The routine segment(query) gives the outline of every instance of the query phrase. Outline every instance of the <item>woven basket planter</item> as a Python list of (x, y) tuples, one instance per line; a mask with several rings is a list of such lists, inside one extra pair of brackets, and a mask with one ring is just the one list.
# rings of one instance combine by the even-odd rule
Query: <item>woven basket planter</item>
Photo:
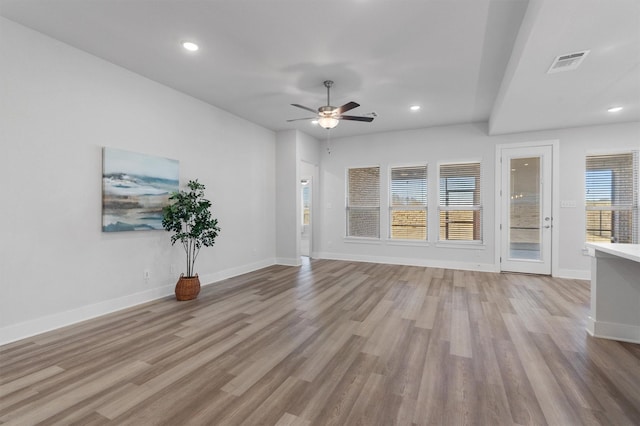
[(180, 276), (175, 288), (175, 292), (176, 298), (179, 301), (193, 300), (198, 296), (201, 287), (199, 279), (197, 273), (195, 277), (190, 277)]

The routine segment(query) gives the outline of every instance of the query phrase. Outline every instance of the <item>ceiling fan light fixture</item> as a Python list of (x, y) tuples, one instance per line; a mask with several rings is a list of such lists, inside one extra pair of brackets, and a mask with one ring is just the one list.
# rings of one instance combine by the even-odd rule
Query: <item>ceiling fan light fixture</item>
[(326, 129), (332, 129), (336, 127), (339, 123), (339, 121), (337, 118), (330, 116), (324, 116), (319, 118), (318, 119), (318, 124), (322, 127)]

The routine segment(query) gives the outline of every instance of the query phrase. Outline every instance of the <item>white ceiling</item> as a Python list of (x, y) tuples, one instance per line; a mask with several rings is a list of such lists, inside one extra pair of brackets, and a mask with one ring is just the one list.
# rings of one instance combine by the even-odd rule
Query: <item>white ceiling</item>
[[(304, 121), (287, 124), (286, 120), (311, 115), (289, 104), (298, 103), (314, 108), (327, 104), (323, 80), (333, 79), (332, 104), (337, 106), (353, 100), (362, 105), (348, 114), (359, 115), (376, 112), (374, 123), (344, 122), (331, 131), (334, 137), (462, 123), (489, 121), (492, 134), (640, 120), (640, 0), (199, 0), (0, 0), (0, 15), (273, 130), (298, 129), (322, 139), (327, 131)], [(580, 69), (570, 72), (545, 74), (556, 55), (591, 49)], [(198, 42), (200, 51), (188, 53), (179, 44), (186, 40)], [(620, 104), (626, 108), (617, 114), (606, 113), (607, 107)], [(413, 103), (423, 106), (419, 112), (408, 111)]]

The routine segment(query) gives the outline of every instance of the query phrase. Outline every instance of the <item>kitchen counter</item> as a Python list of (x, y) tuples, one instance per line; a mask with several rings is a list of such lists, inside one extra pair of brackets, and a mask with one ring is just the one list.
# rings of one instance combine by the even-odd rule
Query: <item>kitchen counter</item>
[(592, 336), (636, 343), (640, 343), (640, 244), (587, 243), (586, 246), (592, 251), (591, 274), (591, 314), (588, 320), (587, 330)]

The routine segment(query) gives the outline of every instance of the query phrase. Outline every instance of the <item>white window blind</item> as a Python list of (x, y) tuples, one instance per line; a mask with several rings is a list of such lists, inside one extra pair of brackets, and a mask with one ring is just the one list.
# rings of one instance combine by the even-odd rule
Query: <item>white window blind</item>
[(427, 240), (427, 165), (422, 166), (396, 167), (391, 169), (390, 184), (391, 191), (390, 208), (390, 239)]
[(591, 155), (586, 157), (585, 180), (586, 232), (586, 240), (592, 242), (638, 243), (638, 151), (626, 153), (603, 155)]
[(380, 238), (380, 167), (376, 167), (354, 168), (348, 169), (348, 187), (346, 212), (347, 224), (347, 237), (361, 237)]
[(481, 241), (482, 217), (481, 192), (481, 169), (479, 161), (471, 163), (445, 164), (440, 166), (439, 206), (440, 240)]

